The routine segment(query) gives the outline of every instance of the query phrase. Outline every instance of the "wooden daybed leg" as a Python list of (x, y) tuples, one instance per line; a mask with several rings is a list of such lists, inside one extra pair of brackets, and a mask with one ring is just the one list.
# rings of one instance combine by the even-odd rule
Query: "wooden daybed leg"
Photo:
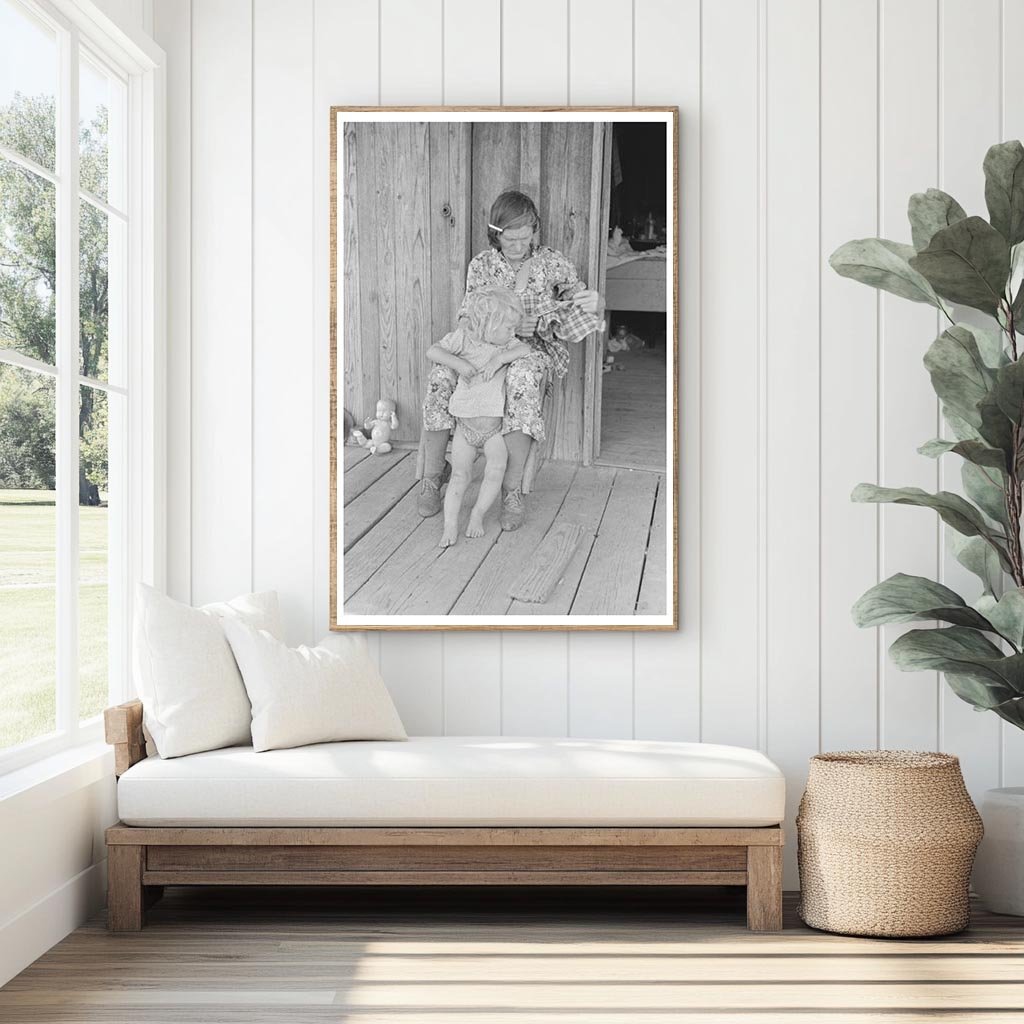
[(108, 846), (108, 929), (114, 932), (139, 931), (143, 925), (145, 902), (144, 887), (142, 883), (144, 852), (143, 846), (117, 844)]
[(782, 927), (782, 848), (778, 846), (748, 846), (747, 851), (747, 925), (749, 930), (760, 932), (780, 931)]

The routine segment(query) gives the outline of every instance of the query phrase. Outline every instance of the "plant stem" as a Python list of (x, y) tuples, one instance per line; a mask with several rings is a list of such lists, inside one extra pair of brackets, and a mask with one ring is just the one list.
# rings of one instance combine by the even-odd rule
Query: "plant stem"
[[(1024, 587), (1024, 561), (1021, 550), (1021, 533), (1020, 529), (1022, 506), (1021, 482), (1018, 470), (1018, 454), (1021, 450), (1022, 438), (1021, 420), (1024, 415), (1024, 408), (1012, 428), (1012, 450), (1004, 497), (1004, 501), (1007, 518), (1007, 540), (1015, 585), (1019, 588)], [(1013, 308), (1007, 305), (1007, 333), (1009, 337), (1011, 352), (1014, 362), (1018, 359)]]

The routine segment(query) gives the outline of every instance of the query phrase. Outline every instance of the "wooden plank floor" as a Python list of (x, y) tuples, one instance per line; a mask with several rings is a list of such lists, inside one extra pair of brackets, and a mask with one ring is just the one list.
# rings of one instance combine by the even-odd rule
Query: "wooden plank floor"
[[(584, 467), (550, 461), (539, 471), (534, 492), (526, 497), (527, 519), (520, 531), (502, 533), (497, 503), (486, 516), (484, 537), (470, 540), (463, 535), (485, 461), (477, 459), (476, 477), (464, 500), (458, 543), (449, 549), (439, 548), (443, 516), (422, 519), (416, 512), (415, 452), (401, 450), (369, 457), (363, 449), (346, 448), (343, 488), (343, 590), (347, 612), (380, 615), (601, 615), (664, 614), (666, 607), (666, 539), (664, 475), (613, 467)], [(579, 537), (565, 570), (544, 604), (512, 600), (508, 590), (544, 556), (543, 539), (560, 531)]]
[(667, 455), (665, 374), (666, 370), (664, 349), (614, 353), (613, 369), (603, 375), (602, 386), (600, 464), (644, 469), (665, 472)]
[(1016, 1022), (1024, 1019), (1024, 920), (976, 911), (968, 932), (935, 940), (868, 940), (814, 933), (797, 920), (793, 894), (785, 898), (785, 931), (774, 934), (750, 934), (745, 927), (742, 889), (460, 890), (218, 889), (170, 888), (141, 933), (110, 935), (103, 911), (0, 989), (0, 1020), (29, 1024), (114, 1024), (265, 1024), (340, 1021), (361, 1024), (428, 1022), (578, 1024), (684, 1021), (688, 1024), (862, 1024), (869, 1022)]

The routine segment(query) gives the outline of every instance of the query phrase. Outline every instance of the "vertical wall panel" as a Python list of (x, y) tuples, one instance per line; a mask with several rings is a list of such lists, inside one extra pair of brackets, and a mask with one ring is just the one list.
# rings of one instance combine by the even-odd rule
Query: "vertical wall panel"
[(700, 84), (701, 16), (699, 0), (650, 0), (635, 7), (634, 52), (640, 56), (635, 64), (635, 104), (680, 106), (679, 195), (680, 217), (678, 247), (680, 268), (679, 393), (679, 480), (681, 485), (677, 500), (679, 539), (679, 604), (681, 628), (677, 633), (638, 633), (635, 638), (634, 657), (635, 732), (638, 738), (698, 740), (700, 727), (700, 449), (701, 427), (700, 359), (701, 206), (700, 201)]
[(568, 72), (568, 0), (518, 0), (502, 4), (502, 103), (506, 105), (567, 104)]
[(379, 661), (381, 672), (407, 731), (410, 735), (444, 735), (443, 637), (439, 632), (383, 636), (380, 646)]
[(166, 146), (167, 232), (166, 265), (167, 269), (166, 408), (167, 509), (166, 514), (167, 589), (170, 596), (186, 603), (191, 601), (191, 537), (192, 503), (190, 370), (191, 364), (191, 158), (191, 5), (167, 0), (157, 0), (153, 11), (154, 35), (168, 56), (166, 71), (167, 133), (170, 144)]
[(876, 631), (856, 629), (849, 609), (858, 596), (877, 582), (878, 513), (849, 501), (856, 482), (877, 480), (877, 327), (878, 297), (874, 290), (836, 275), (827, 264), (828, 256), (845, 241), (877, 235), (877, 0), (824, 0), (821, 10), (821, 391), (821, 747), (826, 750), (872, 748), (877, 744), (878, 636)]
[(453, 325), (465, 291), (467, 265), (471, 252), (472, 205), (470, 191), (473, 126), (465, 122), (433, 123), (429, 125), (430, 141), (430, 201), (429, 214), (431, 265), (431, 300), (430, 341), (440, 337), (449, 325)]
[(758, 585), (759, 494), (758, 489), (758, 227), (759, 223), (758, 132), (758, 9), (754, 0), (730, 0), (703, 4), (701, 183), (702, 214), (701, 335), (702, 450), (701, 454), (702, 606), (701, 610), (702, 676), (702, 740), (759, 746)]
[(501, 0), (443, 0), (444, 23), (443, 102), (448, 105), (498, 105), (501, 101)]
[(633, 734), (632, 655), (632, 635), (620, 633), (576, 633), (569, 636), (569, 735), (583, 737), (602, 737), (631, 738)]
[[(591, 124), (544, 125), (541, 132), (541, 158), (539, 204), (543, 242), (560, 252), (578, 269), (582, 281), (593, 284), (589, 270), (596, 256), (599, 240), (592, 236), (590, 226), (592, 187), (600, 188), (601, 158), (598, 154), (596, 174), (594, 163), (595, 132)], [(584, 409), (583, 386), (585, 366), (584, 344), (596, 344), (596, 336), (591, 335), (592, 340), (568, 346), (569, 366), (565, 377), (555, 383), (545, 426), (547, 433), (546, 449), (551, 458), (577, 462), (584, 458)], [(591, 186), (591, 175), (598, 180), (598, 184)]]
[[(338, 342), (344, 406), (361, 425), (372, 413), (381, 394), (396, 397), (381, 387), (380, 359), (381, 349), (379, 306), (384, 284), (393, 284), (393, 272), (389, 280), (374, 272), (362, 273), (363, 268), (375, 268), (378, 264), (377, 232), (375, 218), (382, 215), (378, 201), (378, 180), (375, 150), (375, 131), (372, 125), (349, 122), (345, 127), (343, 139), (339, 139), (338, 215), (343, 225), (341, 265), (339, 272), (342, 295), (348, 295), (338, 318)], [(347, 344), (345, 339), (359, 339), (357, 344)], [(391, 203), (384, 208), (390, 212)]]
[[(438, 105), (441, 101), (443, 74), (443, 38), (441, 30), (441, 0), (380, 0), (381, 34), (381, 104)], [(443, 734), (445, 713), (444, 682), (444, 636), (439, 633), (392, 633), (381, 636), (381, 662), (389, 688), (394, 683), (397, 703), (404, 720), (407, 708), (412, 715), (417, 733)], [(400, 314), (410, 297), (401, 294), (403, 279), (396, 274), (396, 307)], [(396, 237), (404, 238), (405, 225), (395, 225)], [(395, 215), (399, 216), (400, 204), (396, 201)]]
[(531, 633), (518, 632), (504, 634), (502, 645), (502, 726), (505, 735), (568, 736), (568, 648), (566, 635), (553, 632)]
[[(1024, 140), (1024, 105), (1019, 101), (1024, 94), (1024, 62), (1020, 61), (1019, 42), (1024, 36), (1024, 6), (1014, 0), (1003, 0), (1001, 16), (1001, 58), (999, 65), (1002, 75), (999, 109), (1001, 120), (998, 139), (1002, 141), (1014, 139)], [(1024, 786), (1024, 732), (1007, 723), (1001, 723), (1002, 755), (1002, 784), (1009, 786)]]
[[(985, 214), (983, 160), (986, 150), (999, 136), (999, 64), (990, 57), (999, 34), (1000, 0), (943, 0), (940, 6), (940, 164), (937, 185), (955, 197), (968, 212)], [(981, 715), (957, 697), (943, 681), (940, 691), (942, 707), (940, 749), (954, 751), (960, 758), (969, 789), (977, 799), (984, 790), (1000, 784), (1000, 720), (993, 714)], [(970, 601), (980, 595), (978, 579), (961, 566), (948, 549), (947, 537), (943, 536), (940, 580)], [(960, 459), (953, 454), (939, 460), (940, 488), (962, 493)], [(973, 310), (957, 308), (956, 318), (996, 329), (995, 321)], [(919, 373), (917, 387), (931, 387), (923, 370)], [(940, 523), (940, 531), (944, 536), (950, 529)], [(971, 74), (964, 76), (963, 67), (971, 67)]]
[[(483, 735), (500, 733), (502, 729), (502, 637), (498, 632), (448, 633), (443, 639), (444, 669), (445, 731), (450, 734)], [(496, 0), (445, 0), (445, 38), (443, 80), (445, 102), (474, 104), (498, 103), (501, 90), (501, 44), (500, 3)], [(470, 223), (457, 223), (458, 238), (453, 240), (452, 253), (460, 253), (471, 228), (470, 197), (466, 188), (466, 207), (455, 211), (455, 217)], [(465, 286), (465, 266), (460, 262), (457, 286), (453, 275), (448, 309), (453, 317)], [(437, 202), (446, 202), (457, 193), (453, 189), (444, 195), (438, 193)], [(446, 323), (434, 321), (435, 332), (447, 329)], [(470, 168), (463, 166), (462, 177), (468, 177)], [(455, 156), (453, 152), (451, 167), (455, 171)]]
[[(938, 167), (937, 109), (937, 0), (882, 0), (880, 98), (881, 120), (881, 236), (908, 241), (907, 203), (911, 194), (935, 183)], [(917, 454), (917, 447), (936, 433), (938, 420), (937, 403), (920, 360), (937, 331), (937, 314), (931, 307), (883, 294), (881, 301), (881, 454), (880, 483), (886, 486), (918, 486), (932, 493), (938, 484), (935, 463)], [(936, 749), (938, 741), (938, 686), (936, 673), (903, 673), (884, 656), (881, 665), (882, 746), (889, 748)], [(938, 578), (938, 519), (931, 511), (903, 506), (881, 506), (881, 579), (898, 572)], [(895, 625), (881, 630), (886, 649), (905, 629)], [(874, 509), (861, 505), (862, 522), (870, 529)]]
[(227, 599), (252, 587), (252, 573), (252, 147), (251, 93), (252, 85), (252, 23), (250, 7), (227, 0), (206, 0), (193, 5), (191, 139), (193, 165), (192, 192), (192, 358), (191, 363), (192, 485), (191, 560), (192, 598), (197, 603)]
[(633, 0), (587, 0), (583, 4), (578, 0), (569, 7), (569, 102), (574, 105), (627, 105), (631, 103), (633, 71)]
[(442, 0), (380, 0), (381, 40), (381, 103), (385, 105), (435, 105), (441, 103), (443, 70), (442, 57), (443, 38), (441, 22)]
[(329, 108), (334, 105), (370, 105), (379, 102), (378, 46), (378, 6), (376, 0), (349, 0), (342, 6), (330, 0), (314, 0), (314, 33), (311, 43), (314, 72), (313, 247), (310, 255), (314, 297), (313, 323), (314, 327), (313, 372), (308, 394), (314, 412), (313, 433), (309, 443), (313, 453), (315, 475), (313, 493), (314, 569), (310, 599), (314, 614), (314, 635), (319, 638), (327, 629), (331, 617), (329, 609), (329, 197)]
[(502, 732), (501, 700), (502, 684), (502, 639), (499, 633), (473, 633), (460, 635), (448, 635), (443, 638), (443, 664), (444, 734), (449, 735), (496, 735)]
[(313, 449), (310, 440), (315, 424), (309, 393), (319, 339), (315, 336), (312, 252), (314, 223), (312, 190), (314, 145), (312, 40), (313, 0), (283, 4), (278, 0), (254, 0), (253, 13), (253, 584), (256, 589), (277, 589), (287, 638), (292, 643), (311, 642), (317, 637), (308, 590), (314, 574), (314, 511), (309, 501), (296, 502), (295, 495), (311, 496), (314, 489)]
[(425, 354), (433, 340), (428, 336), (433, 326), (431, 319), (430, 248), (429, 240), (430, 224), (429, 204), (430, 198), (429, 136), (427, 123), (420, 121), (397, 125), (395, 158), (394, 221), (395, 311), (396, 351), (395, 355), (396, 387), (390, 394), (396, 397), (402, 414), (398, 438), (409, 441), (419, 438), (422, 424), (421, 404), (424, 368), (430, 366)]
[[(503, 122), (477, 123), (473, 128), (473, 143), (471, 155), (471, 252), (477, 253), (488, 249), (487, 226), (492, 202), (500, 192), (511, 185), (522, 184), (541, 206), (540, 187), (531, 190), (527, 185), (527, 177), (535, 176), (539, 182), (540, 170), (526, 171), (529, 155), (536, 153), (539, 165), (541, 126), (522, 122)], [(542, 221), (546, 211), (541, 210)]]
[[(789, 0), (767, 6), (765, 79), (767, 216), (766, 221), (767, 362), (765, 366), (767, 471), (766, 690), (766, 750), (787, 775), (787, 822), (793, 822), (805, 779), (808, 758), (819, 751), (819, 632), (805, 611), (819, 607), (819, 486), (820, 423), (819, 408), (819, 227), (819, 47), (818, 0)], [(789, 874), (795, 871), (796, 849), (791, 842), (785, 852)]]
[[(563, 104), (567, 102), (568, 65), (567, 0), (524, 0), (515, 4), (502, 4), (502, 102), (508, 105), (539, 103)], [(568, 636), (560, 633), (509, 633), (503, 637), (502, 666), (502, 724), (506, 734), (567, 735), (568, 726)], [(524, 151), (531, 152), (529, 137), (537, 133), (524, 132)], [(538, 32), (536, 27), (542, 23), (546, 31)]]
[[(616, 632), (602, 635), (570, 634), (569, 643), (570, 729), (577, 736), (633, 736), (633, 636), (626, 632)], [(582, 105), (629, 105), (632, 101), (632, 76), (623, 73), (622, 68), (632, 69), (631, 52), (632, 33), (631, 4), (628, 0), (602, 0), (598, 3), (571, 5), (569, 58), (571, 103)], [(564, 403), (554, 403), (552, 429), (562, 437), (570, 423), (582, 430), (582, 395), (566, 387)], [(558, 239), (545, 239), (585, 269), (587, 242), (579, 241), (571, 248)], [(583, 370), (582, 345), (572, 346), (573, 361), (569, 373), (581, 379)], [(578, 153), (577, 166), (585, 167), (590, 157), (589, 147), (576, 142), (571, 151)], [(585, 210), (588, 196), (567, 194), (566, 202), (570, 209)], [(599, 337), (593, 336), (582, 344), (601, 344)], [(554, 215), (549, 215), (544, 224), (559, 224)], [(598, 180), (589, 187), (600, 188), (605, 184)], [(582, 437), (573, 450), (582, 451)], [(560, 411), (565, 420), (556, 423)], [(590, 224), (591, 233), (600, 227)], [(574, 184), (570, 175), (569, 188)]]

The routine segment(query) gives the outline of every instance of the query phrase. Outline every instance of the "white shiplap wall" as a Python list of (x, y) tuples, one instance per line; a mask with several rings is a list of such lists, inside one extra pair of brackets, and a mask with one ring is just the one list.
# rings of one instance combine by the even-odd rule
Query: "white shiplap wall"
[(922, 511), (851, 506), (847, 496), (856, 481), (956, 486), (913, 450), (936, 431), (937, 412), (920, 359), (936, 328), (935, 314), (840, 280), (826, 268), (826, 255), (847, 238), (878, 234), (907, 239), (905, 204), (910, 192), (939, 184), (982, 213), (981, 158), (991, 141), (1024, 134), (1024, 111), (1013, 104), (1024, 83), (1012, 41), (1024, 31), (1024, 6), (997, 0), (286, 0), (155, 0), (155, 37), (171, 54), (170, 582), (176, 596), (202, 603), (254, 587), (280, 590), (292, 641), (314, 641), (326, 631), (327, 610), (328, 111), (330, 104), (676, 104), (681, 109), (681, 631), (677, 634), (391, 634), (372, 638), (406, 723), (415, 732), (602, 735), (694, 739), (760, 746), (786, 769), (794, 810), (809, 756), (820, 749), (884, 746), (939, 747), (962, 755), (971, 789), (1024, 781), (1024, 741), (993, 717), (974, 714), (928, 674), (900, 675), (884, 659), (884, 638), (851, 626), (848, 606), (877, 577), (899, 570), (958, 578), (933, 517)]

